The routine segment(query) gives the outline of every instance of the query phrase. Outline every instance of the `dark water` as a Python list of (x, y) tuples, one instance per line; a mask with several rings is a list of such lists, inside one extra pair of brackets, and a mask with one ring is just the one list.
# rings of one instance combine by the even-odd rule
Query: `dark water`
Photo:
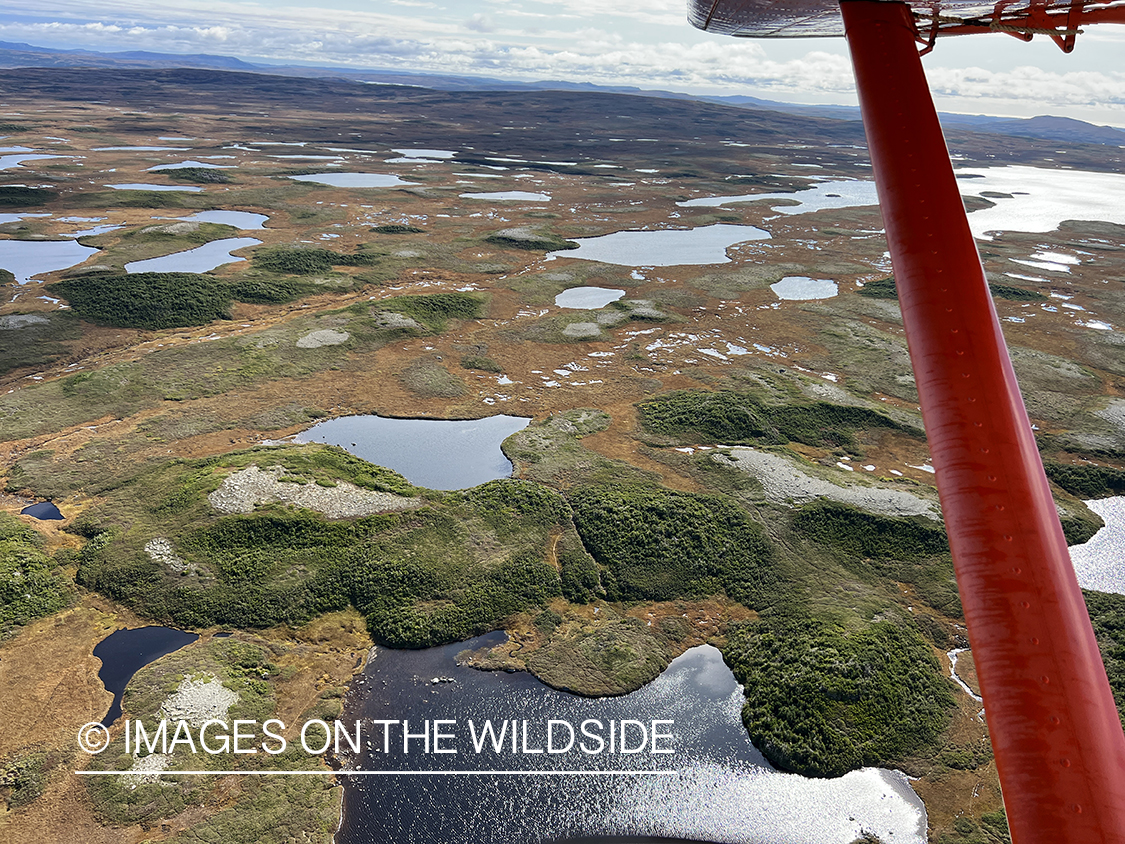
[[(345, 778), (344, 813), (336, 844), (425, 844), (553, 841), (570, 837), (609, 835), (660, 835), (720, 842), (850, 843), (864, 827), (896, 842), (924, 842), (925, 816), (920, 803), (901, 774), (870, 769), (836, 780), (815, 780), (774, 772), (748, 740), (740, 720), (742, 692), (716, 649), (706, 646), (692, 649), (674, 661), (656, 681), (630, 695), (592, 700), (552, 690), (525, 673), (480, 672), (454, 665), (458, 651), (504, 640), (500, 633), (469, 642), (421, 651), (380, 650), (353, 688), (342, 721), (363, 720), (366, 745), (344, 765), (358, 774)], [(569, 722), (579, 734), (584, 721), (639, 721), (650, 727), (651, 719), (672, 720), (675, 724), (658, 728), (673, 737), (657, 744), (675, 751), (659, 755), (645, 751), (627, 754), (604, 752), (524, 753), (522, 721), (528, 721), (527, 750), (544, 749), (547, 719)], [(427, 753), (419, 737), (404, 755), (401, 725), (390, 726), (389, 753), (384, 753), (384, 729), (373, 720), (410, 721), (410, 733), (421, 733), (427, 720), (450, 719), (442, 747), (457, 749), (457, 754)], [(520, 726), (514, 753), (509, 735), (499, 753), (488, 741), (477, 754), (469, 726), (471, 718), (480, 734), (482, 722), (516, 719)], [(626, 731), (631, 750), (641, 744), (638, 726)], [(485, 772), (442, 775), (415, 773), (428, 771)], [(557, 748), (566, 747), (566, 730), (561, 728)], [(434, 678), (454, 678), (453, 683), (432, 684)], [(392, 771), (388, 776), (361, 772)]]
[(55, 504), (49, 501), (44, 501), (26, 507), (19, 512), (23, 515), (28, 515), (40, 520), (61, 520), (64, 518), (60, 511)]
[(197, 640), (199, 635), (159, 626), (150, 626), (142, 628), (118, 630), (98, 643), (93, 650), (93, 655), (101, 659), (103, 664), (98, 674), (106, 689), (114, 694), (114, 700), (102, 723), (109, 727), (121, 714), (121, 703), (125, 687), (134, 674), (142, 667)]
[(500, 450), (500, 444), (508, 436), (526, 427), (531, 421), (527, 418), (497, 415), (474, 420), (397, 419), (367, 415), (336, 418), (316, 425), (298, 435), (297, 442), (318, 442), (334, 444), (369, 462), (392, 469), (406, 477), (411, 483), (428, 488), (447, 490), (467, 488), (511, 475), (512, 465)]

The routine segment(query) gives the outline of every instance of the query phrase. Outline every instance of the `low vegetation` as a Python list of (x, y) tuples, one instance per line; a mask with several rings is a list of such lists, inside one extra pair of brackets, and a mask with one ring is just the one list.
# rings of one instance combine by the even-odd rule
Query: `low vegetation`
[(1048, 478), (1064, 490), (1083, 500), (1097, 499), (1125, 494), (1125, 470), (1113, 467), (1088, 464), (1064, 464), (1045, 461), (1044, 468)]
[(774, 766), (808, 776), (838, 776), (862, 766), (890, 766), (935, 744), (948, 722), (954, 703), (949, 681), (943, 677), (929, 645), (903, 623), (890, 620), (875, 621), (856, 629), (845, 629), (833, 623), (811, 618), (789, 618), (750, 623), (731, 634), (723, 655), (745, 689), (746, 701), (741, 715), (752, 742)]
[(371, 231), (376, 233), (396, 235), (399, 234), (422, 233), (426, 230), (416, 226), (407, 224), (384, 224), (372, 228)]
[(255, 268), (273, 273), (295, 275), (306, 275), (330, 272), (334, 266), (374, 266), (382, 260), (383, 255), (372, 252), (358, 252), (350, 254), (339, 253), (331, 250), (315, 247), (276, 247), (255, 252), (252, 260)]
[(1084, 593), (1087, 606), (1119, 713), (1125, 727), (1125, 595), (1087, 591)]
[(189, 273), (136, 273), (122, 274), (90, 275), (67, 279), (47, 285), (49, 291), (66, 299), (77, 315), (90, 321), (108, 325), (152, 330), (205, 324), (219, 318), (230, 319), (231, 292), (229, 286), (212, 276)]
[(19, 626), (62, 609), (70, 600), (68, 581), (58, 565), (60, 561), (43, 553), (40, 534), (16, 518), (5, 513), (0, 513), (0, 639), (9, 635)]
[(195, 167), (184, 167), (161, 171), (165, 176), (178, 181), (184, 181), (203, 184), (223, 184), (233, 182), (232, 177), (222, 169)]
[(759, 445), (780, 445), (797, 442), (812, 446), (855, 448), (857, 431), (883, 428), (921, 435), (915, 429), (907, 427), (878, 412), (860, 407), (838, 405), (825, 402), (769, 404), (749, 393), (730, 391), (707, 392), (693, 391), (677, 391), (663, 394), (637, 405), (640, 421), (646, 431), (678, 442)]
[[(1023, 288), (1004, 284), (989, 282), (988, 287), (993, 297), (1016, 301), (1040, 301), (1048, 299), (1043, 294)], [(898, 299), (897, 287), (893, 276), (866, 283), (857, 293), (870, 298), (891, 299)]]
[(79, 324), (73, 315), (65, 310), (32, 314), (10, 314), (0, 318), (0, 375), (19, 368), (47, 366), (67, 354), (68, 350), (65, 341), (76, 339), (80, 334)]
[(48, 202), (57, 198), (57, 193), (49, 190), (16, 185), (5, 185), (0, 187), (0, 207), (32, 207), (44, 205)]
[[(201, 461), (179, 461), (142, 475), (107, 496), (111, 503), (80, 520), (72, 529), (92, 538), (81, 555), (78, 581), (125, 603), (145, 616), (193, 629), (217, 624), (245, 628), (302, 622), (320, 613), (353, 605), (366, 615), (372, 636), (395, 646), (420, 647), (462, 639), (498, 626), (505, 618), (562, 594), (559, 572), (545, 559), (551, 533), (573, 533), (568, 505), (559, 495), (533, 483), (500, 480), (462, 493), (427, 493), (430, 505), (419, 510), (336, 521), (312, 512), (271, 505), (244, 516), (218, 516), (205, 499), (229, 472), (252, 463), (285, 467), (284, 481), (330, 486), (344, 480), (369, 489), (408, 495), (416, 491), (398, 475), (330, 447), (306, 446), (247, 452)], [(196, 574), (185, 574), (153, 561), (142, 549), (148, 540), (165, 536)]]
[(845, 569), (871, 583), (889, 580), (912, 584), (927, 604), (951, 617), (960, 617), (962, 610), (945, 532), (941, 524), (922, 516), (899, 518), (878, 515), (836, 502), (818, 501), (801, 507), (792, 518), (792, 527), (796, 535), (832, 552)]
[(683, 597), (724, 594), (750, 607), (763, 607), (775, 601), (780, 579), (771, 545), (764, 531), (742, 508), (722, 496), (675, 492), (661, 488), (606, 485), (581, 488), (570, 494), (575, 524), (586, 548), (603, 569), (602, 582), (609, 600), (667, 600)]

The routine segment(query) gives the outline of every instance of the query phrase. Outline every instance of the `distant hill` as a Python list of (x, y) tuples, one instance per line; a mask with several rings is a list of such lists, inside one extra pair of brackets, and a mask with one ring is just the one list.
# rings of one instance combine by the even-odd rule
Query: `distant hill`
[[(0, 42), (0, 68), (56, 67), (61, 68), (184, 68), (229, 70), (298, 77), (348, 79), (369, 84), (400, 85), (446, 91), (558, 91), (626, 94), (661, 98), (702, 101), (748, 109), (763, 109), (801, 116), (856, 121), (860, 119), (859, 107), (797, 104), (761, 99), (746, 95), (708, 96), (639, 88), (634, 86), (609, 86), (556, 80), (524, 82), (484, 77), (444, 75), (419, 72), (296, 65), (277, 65), (247, 62), (233, 57), (204, 54), (173, 54), (138, 51), (108, 53), (40, 47), (23, 43)], [(1125, 147), (1125, 130), (1096, 125), (1067, 117), (1041, 116), (1024, 119), (1000, 118), (994, 116), (941, 113), (943, 126), (970, 131), (1073, 143), (1099, 144)]]

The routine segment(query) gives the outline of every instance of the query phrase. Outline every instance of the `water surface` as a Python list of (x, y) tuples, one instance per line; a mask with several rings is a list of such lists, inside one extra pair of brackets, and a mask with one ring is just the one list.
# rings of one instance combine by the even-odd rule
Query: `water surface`
[(829, 209), (876, 205), (878, 201), (874, 182), (863, 180), (834, 180), (819, 183), (809, 188), (793, 192), (765, 193), (731, 196), (704, 197), (676, 203), (681, 207), (718, 207), (731, 204), (765, 201), (783, 201), (771, 205), (771, 210), (784, 214), (800, 214)]
[(194, 186), (168, 185), (163, 185), (140, 183), (128, 183), (124, 184), (108, 184), (104, 186), (117, 190), (136, 190), (159, 191), (175, 191), (198, 192), (204, 190), (200, 187)]
[(0, 267), (13, 273), (18, 284), (25, 284), (35, 275), (68, 268), (81, 263), (100, 250), (80, 245), (75, 240), (45, 241), (34, 241), (0, 240)]
[(135, 673), (144, 666), (197, 640), (199, 635), (159, 626), (151, 626), (137, 629), (120, 629), (98, 643), (93, 650), (93, 655), (102, 660), (102, 667), (98, 674), (106, 689), (114, 694), (114, 700), (102, 723), (109, 727), (121, 714), (121, 702), (126, 685)]
[(737, 243), (771, 238), (766, 230), (751, 226), (717, 224), (683, 230), (670, 229), (647, 231), (622, 231), (598, 237), (574, 239), (580, 248), (565, 251), (564, 256), (626, 266), (646, 267), (725, 263), (730, 261), (726, 254), (727, 248)]
[(56, 505), (49, 501), (42, 501), (24, 508), (20, 512), (21, 515), (27, 515), (40, 520), (62, 520), (64, 517)]
[(817, 279), (801, 276), (787, 276), (770, 286), (771, 290), (782, 300), (814, 300), (835, 297), (839, 291), (835, 281), (823, 279)]
[(511, 475), (512, 465), (499, 448), (505, 438), (527, 426), (531, 419), (504, 415), (497, 415), (472, 420), (397, 419), (366, 415), (338, 418), (317, 424), (296, 437), (297, 442), (318, 442), (334, 444), (367, 461), (399, 472), (412, 483), (432, 489), (462, 489)]
[(624, 290), (591, 286), (570, 288), (558, 294), (555, 298), (555, 304), (559, 307), (574, 309), (598, 309), (622, 298), (626, 294)]
[(177, 272), (204, 273), (228, 263), (245, 261), (246, 258), (231, 255), (232, 251), (262, 244), (259, 240), (252, 238), (229, 238), (209, 242), (193, 249), (141, 261), (125, 263), (126, 273), (155, 272)]
[(1070, 547), (1070, 555), (1080, 584), (1083, 588), (1125, 594), (1125, 495), (1097, 500), (1085, 501), (1086, 505), (1103, 519), (1105, 525), (1087, 543)]
[[(379, 650), (353, 689), (345, 718), (409, 720), (413, 732), (427, 719), (452, 719), (456, 754), (422, 754), (416, 740), (413, 753), (402, 755), (401, 731), (384, 754), (381, 729), (372, 725), (372, 746), (348, 762), (348, 768), (364, 770), (518, 771), (516, 775), (428, 776), (358, 776), (346, 778), (343, 820), (337, 844), (407, 844), (501, 844), (545, 841), (568, 835), (666, 835), (724, 842), (758, 842), (775, 844), (851, 844), (865, 828), (887, 841), (921, 844), (925, 841), (925, 810), (901, 773), (875, 769), (858, 770), (838, 779), (820, 780), (775, 772), (747, 739), (740, 717), (743, 694), (716, 648), (696, 647), (677, 658), (654, 682), (624, 697), (589, 699), (550, 689), (526, 673), (480, 672), (455, 665), (454, 656), (460, 650), (504, 641), (501, 633), (468, 642), (419, 651)], [(467, 721), (528, 719), (530, 749), (543, 748), (542, 733), (547, 719), (565, 720), (579, 730), (584, 720), (672, 720), (670, 754), (584, 754), (577, 749), (563, 754), (496, 752), (489, 743), (478, 756), (469, 737)], [(527, 775), (521, 772), (610, 771), (672, 771), (672, 776)], [(452, 678), (454, 682), (432, 684), (433, 677)]]
[(499, 191), (495, 192), (465, 193), (459, 195), (464, 198), (499, 201), (514, 201), (547, 202), (551, 199), (550, 195), (544, 193), (521, 191)]
[(1054, 230), (1065, 220), (1102, 221), (1125, 226), (1125, 174), (1063, 169), (1052, 169), (1013, 165), (1009, 166), (958, 171), (959, 176), (976, 176), (958, 181), (962, 194), (1008, 194), (1008, 196), (987, 196), (994, 206), (971, 212), (968, 217), (972, 233), (979, 238), (991, 231), (1049, 232)]
[(418, 183), (404, 181), (395, 175), (371, 173), (352, 173), (343, 172), (337, 173), (300, 175), (289, 177), (295, 180), (336, 187), (355, 188), (381, 188), (414, 185)]
[(264, 223), (269, 220), (269, 216), (250, 212), (227, 210), (210, 210), (199, 212), (190, 216), (176, 219), (229, 225), (240, 230), (264, 230)]

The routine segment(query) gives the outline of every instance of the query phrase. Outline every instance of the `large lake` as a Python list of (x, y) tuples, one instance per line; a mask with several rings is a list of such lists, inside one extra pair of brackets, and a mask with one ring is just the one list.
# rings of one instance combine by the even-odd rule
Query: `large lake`
[[(354, 687), (343, 719), (363, 718), (371, 746), (347, 765), (364, 771), (483, 771), (482, 775), (363, 775), (346, 777), (344, 808), (337, 844), (449, 844), (496, 844), (547, 841), (566, 836), (606, 834), (678, 836), (720, 842), (758, 842), (772, 844), (850, 844), (866, 829), (888, 842), (924, 843), (927, 816), (902, 773), (868, 768), (837, 779), (814, 779), (774, 772), (748, 740), (740, 719), (742, 692), (717, 649), (704, 645), (682, 654), (654, 682), (624, 697), (588, 699), (553, 690), (526, 673), (480, 672), (454, 664), (459, 650), (502, 642), (504, 634), (491, 634), (474, 641), (418, 651), (379, 650)], [(656, 744), (674, 753), (588, 754), (576, 748), (562, 754), (522, 753), (522, 727), (516, 753), (487, 744), (476, 754), (468, 726), (469, 718), (479, 727), (485, 721), (528, 720), (528, 750), (544, 747), (542, 732), (548, 718), (569, 722), (579, 733), (585, 720), (600, 720), (608, 737), (608, 722), (670, 720), (675, 724), (659, 728), (673, 736)], [(414, 740), (412, 753), (403, 756), (401, 732), (392, 727), (390, 753), (383, 753), (383, 732), (367, 719), (409, 720), (413, 733), (427, 720), (449, 719), (456, 754), (423, 754), (421, 740)], [(633, 726), (630, 744), (640, 745), (640, 732)], [(641, 771), (630, 775), (604, 775), (619, 770)], [(566, 735), (562, 729), (555, 747), (565, 746)], [(433, 677), (454, 680), (433, 684)]]
[(296, 436), (297, 442), (317, 442), (335, 444), (366, 461), (398, 471), (413, 484), (433, 489), (462, 489), (511, 475), (513, 466), (500, 449), (503, 439), (529, 425), (529, 418), (496, 415), (473, 420), (398, 419), (368, 415), (337, 418), (318, 424)]

